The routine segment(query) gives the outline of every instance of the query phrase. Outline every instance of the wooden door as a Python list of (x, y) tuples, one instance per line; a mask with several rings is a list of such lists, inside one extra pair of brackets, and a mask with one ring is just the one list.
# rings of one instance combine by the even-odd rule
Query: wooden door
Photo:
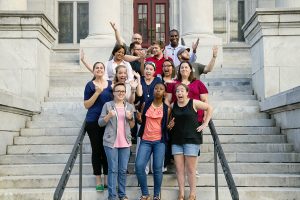
[(156, 40), (165, 42), (168, 42), (169, 22), (169, 0), (134, 0), (134, 33), (140, 33), (143, 38), (143, 47), (148, 47), (152, 42)]

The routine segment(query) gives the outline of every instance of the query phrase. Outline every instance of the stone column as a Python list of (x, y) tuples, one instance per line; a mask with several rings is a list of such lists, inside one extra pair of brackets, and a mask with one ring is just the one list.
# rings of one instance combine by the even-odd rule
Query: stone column
[(111, 53), (113, 47), (115, 43), (115, 39), (114, 32), (109, 23), (111, 21), (115, 22), (120, 29), (120, 0), (111, 0), (108, 2), (105, 0), (89, 0), (89, 35), (87, 38), (80, 41), (80, 48), (84, 50), (86, 56), (89, 62), (93, 63), (97, 61), (101, 61), (103, 62), (107, 61)]
[(277, 8), (278, 7), (285, 8), (300, 7), (300, 1), (298, 0), (276, 0), (275, 4)]
[(197, 62), (207, 64), (211, 58), (212, 54), (212, 46), (215, 45), (219, 46), (219, 51), (216, 65), (220, 65), (222, 62), (222, 39), (217, 37), (213, 33), (213, 0), (186, 0), (180, 2), (181, 4), (180, 8), (181, 26), (180, 31), (181, 35), (184, 39), (187, 46), (191, 47), (193, 41), (194, 43), (200, 37), (199, 45), (197, 51), (197, 58), (198, 56)]
[(13, 11), (19, 10), (19, 11), (23, 10), (21, 11), (27, 10), (27, 0), (0, 0), (0, 10)]

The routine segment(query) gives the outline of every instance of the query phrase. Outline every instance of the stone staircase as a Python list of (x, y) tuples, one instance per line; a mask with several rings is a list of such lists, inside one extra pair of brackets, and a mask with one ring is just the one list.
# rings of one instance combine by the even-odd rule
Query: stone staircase
[[(207, 84), (209, 91), (209, 100), (215, 109), (213, 119), (237, 187), (241, 200), (293, 200), (300, 199), (300, 154), (293, 151), (293, 146), (286, 141), (286, 136), (280, 133), (280, 128), (276, 126), (276, 122), (266, 114), (259, 112), (259, 106), (251, 87), (251, 75), (249, 52), (247, 48), (229, 48), (224, 48), (224, 63), (222, 68), (215, 68), (213, 72), (200, 78)], [(50, 82), (49, 94), (42, 106), (42, 112), (32, 118), (14, 139), (14, 144), (7, 147), (7, 155), (0, 156), (0, 199), (9, 200), (18, 200), (53, 199), (53, 194), (77, 136), (86, 112), (83, 106), (83, 91), (86, 82), (92, 78), (91, 74), (78, 65), (78, 52), (68, 53), (64, 52), (63, 54), (53, 55)], [(204, 143), (201, 147), (201, 155), (199, 159), (198, 169), (200, 176), (197, 180), (197, 199), (209, 200), (214, 199), (214, 171), (212, 139), (208, 127), (204, 132)], [(92, 199), (105, 200), (108, 192), (101, 193), (94, 191), (95, 179), (92, 173), (90, 154), (91, 150), (88, 137), (86, 136), (83, 147), (83, 199)], [(175, 174), (166, 174), (163, 179), (162, 200), (175, 200), (177, 196), (177, 183)], [(78, 164), (76, 163), (64, 194), (63, 199), (78, 199)], [(140, 194), (136, 178), (133, 173), (134, 155), (130, 158), (127, 193), (130, 199), (138, 199)], [(221, 167), (219, 165), (219, 200), (225, 200), (231, 199)], [(153, 187), (153, 179), (148, 177), (149, 185)]]

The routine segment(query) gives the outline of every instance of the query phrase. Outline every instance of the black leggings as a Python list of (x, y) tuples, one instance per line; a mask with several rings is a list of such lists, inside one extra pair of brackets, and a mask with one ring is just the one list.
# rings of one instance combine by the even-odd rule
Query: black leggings
[(103, 145), (103, 138), (105, 127), (99, 127), (98, 123), (96, 122), (87, 122), (86, 125), (86, 130), (88, 134), (90, 141), (92, 149), (92, 163), (94, 175), (101, 175), (102, 173), (101, 169), (103, 168), (103, 174), (106, 175), (108, 174), (108, 167), (107, 160)]

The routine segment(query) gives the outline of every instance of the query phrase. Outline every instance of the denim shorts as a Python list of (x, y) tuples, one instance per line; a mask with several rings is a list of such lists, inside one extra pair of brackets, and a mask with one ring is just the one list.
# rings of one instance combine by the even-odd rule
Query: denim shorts
[(182, 145), (172, 144), (172, 155), (177, 155), (182, 154), (186, 156), (198, 156), (200, 149), (200, 145), (198, 144), (184, 144)]

